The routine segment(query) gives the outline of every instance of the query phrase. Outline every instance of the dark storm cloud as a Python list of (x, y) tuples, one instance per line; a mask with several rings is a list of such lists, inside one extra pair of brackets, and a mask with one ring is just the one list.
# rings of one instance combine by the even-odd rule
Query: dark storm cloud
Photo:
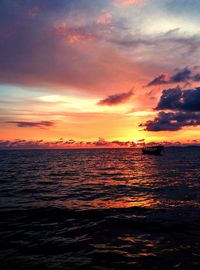
[(168, 112), (170, 113), (163, 112), (159, 112), (158, 116), (153, 120), (150, 120), (144, 123), (140, 124), (140, 127), (145, 127), (146, 132), (147, 131), (177, 131), (181, 129), (186, 126), (196, 126), (200, 125), (200, 113), (188, 112)]
[(19, 127), (26, 128), (26, 127), (30, 127), (45, 128), (50, 127), (54, 125), (54, 122), (52, 121), (42, 121), (36, 122), (20, 121), (9, 121), (6, 123), (15, 124)]
[(160, 85), (164, 84), (181, 83), (195, 82), (200, 81), (200, 74), (198, 73), (193, 75), (192, 72), (192, 70), (186, 67), (186, 68), (183, 69), (177, 72), (171, 76), (169, 76), (166, 74), (162, 74), (155, 78), (147, 84), (147, 87), (152, 86)]
[(133, 95), (133, 91), (131, 89), (130, 91), (122, 93), (111, 95), (104, 99), (101, 100), (96, 104), (101, 105), (107, 105), (109, 106), (118, 105), (125, 102), (126, 101)]
[(186, 90), (182, 90), (178, 87), (176, 88), (168, 89), (163, 91), (157, 106), (155, 109), (158, 110), (172, 110), (185, 111), (200, 112), (200, 88), (190, 89)]
[(172, 112), (167, 112), (163, 111), (159, 112), (157, 117), (153, 119), (141, 124), (140, 126), (145, 128), (145, 130), (150, 131), (176, 131), (181, 129), (186, 126), (196, 126), (200, 125), (200, 88), (191, 89), (185, 90), (180, 89), (182, 88), (176, 87), (178, 88), (167, 89), (163, 91), (157, 106), (156, 106), (155, 110), (166, 110)]

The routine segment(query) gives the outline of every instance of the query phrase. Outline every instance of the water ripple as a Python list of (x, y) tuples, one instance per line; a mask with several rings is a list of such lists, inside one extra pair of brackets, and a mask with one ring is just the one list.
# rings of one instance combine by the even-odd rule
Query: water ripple
[(162, 156), (142, 156), (139, 149), (48, 150), (0, 151), (0, 243), (0, 265), (2, 269), (35, 269), (39, 267), (46, 269), (117, 269), (157, 269), (198, 269), (200, 264), (200, 221), (200, 191), (199, 187), (200, 171), (200, 148), (168, 148)]

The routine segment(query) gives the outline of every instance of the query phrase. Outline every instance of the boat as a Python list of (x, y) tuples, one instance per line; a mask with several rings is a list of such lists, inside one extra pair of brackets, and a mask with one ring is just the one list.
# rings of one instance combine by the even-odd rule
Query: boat
[(149, 146), (142, 148), (142, 152), (143, 154), (156, 155), (160, 155), (164, 148), (162, 145), (157, 145), (159, 146)]

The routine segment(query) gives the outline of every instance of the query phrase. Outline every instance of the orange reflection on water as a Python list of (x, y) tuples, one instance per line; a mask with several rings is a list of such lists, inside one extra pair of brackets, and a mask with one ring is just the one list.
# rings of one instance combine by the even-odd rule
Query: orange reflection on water
[(69, 208), (95, 208), (100, 209), (105, 208), (103, 209), (116, 208), (121, 208), (140, 207), (151, 207), (155, 206), (159, 204), (159, 201), (155, 200), (154, 198), (147, 195), (146, 196), (140, 197), (133, 197), (135, 198), (127, 197), (123, 197), (116, 199), (107, 199), (109, 200), (103, 199), (97, 199), (89, 201), (79, 200), (72, 200), (60, 201), (55, 204), (58, 206), (63, 206)]
[(159, 243), (154, 240), (146, 239), (147, 238), (143, 235), (139, 235), (135, 236), (124, 236), (118, 237), (118, 240), (121, 241), (121, 245), (123, 246), (130, 247), (127, 250), (126, 256), (129, 257), (133, 258), (134, 257), (148, 257), (148, 256), (152, 257), (156, 256), (156, 250), (157, 246)]

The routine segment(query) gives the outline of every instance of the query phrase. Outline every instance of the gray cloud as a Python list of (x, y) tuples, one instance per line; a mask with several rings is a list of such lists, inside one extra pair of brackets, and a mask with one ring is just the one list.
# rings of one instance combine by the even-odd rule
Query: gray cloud
[(36, 122), (20, 121), (7, 121), (7, 123), (14, 124), (15, 124), (19, 127), (23, 128), (30, 127), (45, 128), (50, 127), (54, 125), (54, 122), (52, 121), (42, 121)]
[(157, 106), (155, 109), (158, 110), (171, 110), (190, 111), (196, 112), (200, 111), (200, 88), (191, 89), (185, 90), (180, 90), (182, 89), (178, 87), (176, 88), (168, 89), (163, 91)]
[(166, 78), (166, 74), (163, 74), (159, 75), (159, 76), (155, 78), (146, 85), (149, 86), (154, 86), (158, 85), (165, 84), (169, 83), (168, 79)]
[(188, 68), (187, 67), (177, 72), (171, 76), (171, 77), (165, 74), (162, 74), (155, 78), (147, 84), (147, 87), (152, 86), (160, 85), (164, 84), (177, 83), (182, 83), (182, 82), (186, 83), (190, 81), (196, 81), (199, 79), (200, 81), (200, 75), (198, 74), (192, 75), (192, 71)]
[(186, 112), (168, 112), (170, 113), (163, 112), (159, 112), (157, 117), (144, 123), (140, 124), (140, 127), (144, 127), (146, 131), (177, 131), (181, 129), (186, 126), (196, 126), (200, 125), (200, 113)]
[(180, 89), (182, 88), (176, 87), (178, 88), (167, 89), (163, 91), (157, 106), (156, 106), (155, 110), (166, 110), (171, 112), (162, 111), (158, 113), (158, 116), (153, 119), (139, 125), (147, 131), (176, 131), (181, 129), (186, 126), (196, 126), (200, 125), (200, 88), (191, 89), (185, 90)]
[(118, 105), (125, 102), (133, 95), (133, 91), (131, 89), (130, 91), (122, 93), (111, 95), (104, 99), (101, 100), (96, 104), (101, 105), (107, 105), (109, 106)]

